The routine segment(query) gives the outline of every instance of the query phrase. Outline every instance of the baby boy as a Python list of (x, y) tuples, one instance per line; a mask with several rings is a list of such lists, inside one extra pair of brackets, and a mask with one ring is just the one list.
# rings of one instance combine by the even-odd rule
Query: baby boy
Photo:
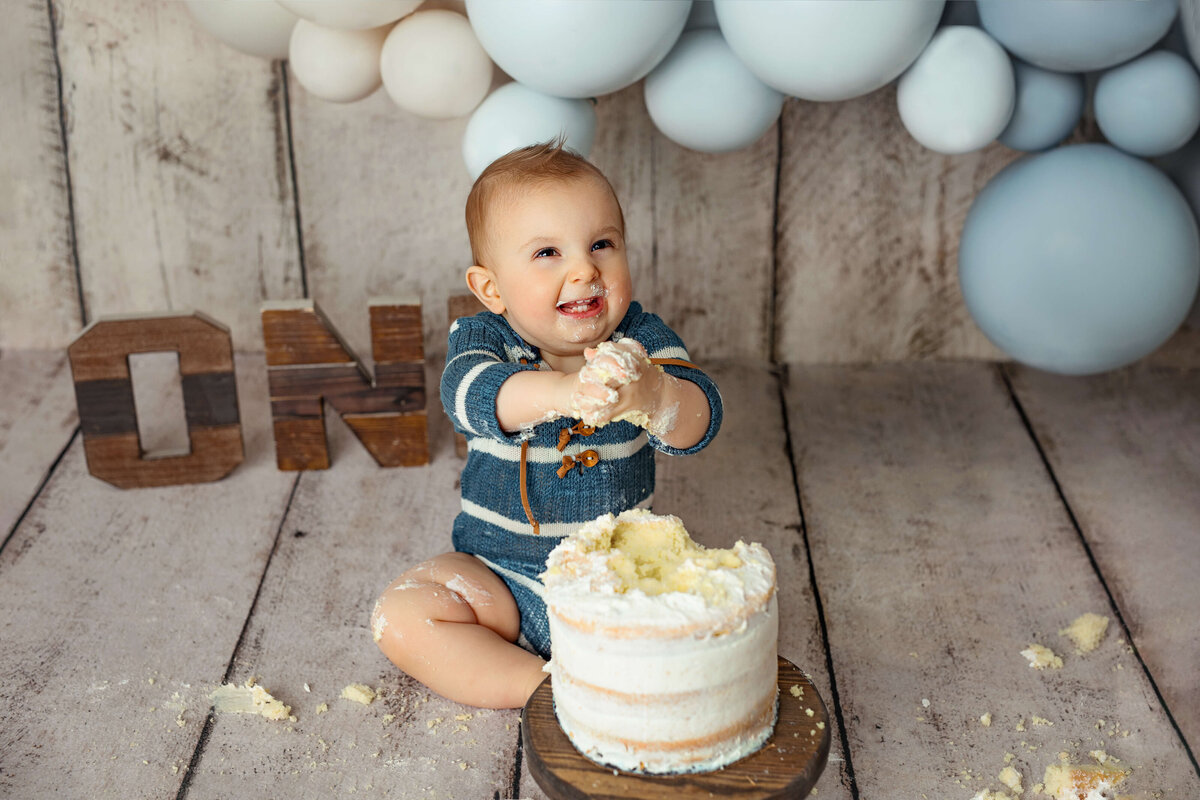
[(492, 163), (477, 179), (467, 201), (466, 217), (474, 264), (466, 272), (467, 285), (488, 310), (452, 324), (440, 392), (444, 409), (468, 442), (468, 459), (461, 478), (461, 510), (453, 526), (453, 551), (410, 568), (383, 592), (371, 617), (376, 642), (394, 664), (441, 695), (468, 705), (499, 708), (522, 706), (543, 678), (550, 642), (539, 574), (558, 540), (596, 517), (651, 504), (654, 485), (654, 451), (690, 455), (706, 446), (721, 426), (721, 399), (714, 382), (691, 362), (679, 338), (657, 317), (633, 302), (622, 211), (609, 181), (590, 163), (555, 143), (518, 149)]

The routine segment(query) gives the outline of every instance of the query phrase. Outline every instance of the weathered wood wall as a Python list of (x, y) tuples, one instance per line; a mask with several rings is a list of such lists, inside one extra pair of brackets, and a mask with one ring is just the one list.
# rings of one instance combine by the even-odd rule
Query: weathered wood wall
[[(470, 262), (461, 210), (471, 183), (458, 153), (465, 120), (438, 122), (415, 118), (394, 107), (383, 92), (345, 107), (308, 97), (281, 65), (234, 53), (199, 28), (180, 2), (152, 0), (23, 0), (12, 4), (0, 35), (0, 187), (0, 348), (62, 347), (89, 321), (106, 314), (198, 307), (231, 326), (237, 350), (260, 351), (259, 302), (310, 296), (323, 307), (362, 356), (369, 355), (366, 303), (372, 294), (419, 294), (425, 305), (427, 351), (432, 359), (444, 352), (446, 296), (463, 291), (462, 271)], [(696, 356), (826, 362), (1002, 357), (970, 320), (957, 289), (956, 251), (962, 221), (977, 190), (1017, 154), (997, 145), (973, 155), (946, 158), (922, 149), (901, 128), (891, 87), (850, 103), (818, 104), (789, 100), (780, 122), (752, 147), (729, 155), (708, 156), (681, 149), (657, 133), (646, 114), (639, 85), (598, 101), (599, 132), (591, 158), (610, 176), (625, 206), (639, 299), (675, 325)], [(1162, 363), (1200, 365), (1200, 312), (1154, 359)]]

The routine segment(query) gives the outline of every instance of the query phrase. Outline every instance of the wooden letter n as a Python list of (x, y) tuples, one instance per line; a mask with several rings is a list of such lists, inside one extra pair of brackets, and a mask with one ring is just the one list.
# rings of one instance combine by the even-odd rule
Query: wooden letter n
[[(231, 337), (226, 327), (200, 312), (102, 318), (87, 326), (68, 348), (88, 469), (91, 474), (122, 489), (215, 481), (227, 475), (244, 459), (237, 399)], [(187, 455), (145, 459), (138, 433), (137, 415), (128, 358), (132, 354), (165, 351), (177, 352), (190, 449)]]
[(424, 465), (429, 462), (421, 305), (415, 300), (375, 298), (369, 302), (371, 336), (375, 370), (374, 382), (319, 308), (312, 300), (276, 301), (263, 304), (261, 309), (278, 469), (285, 470), (327, 469), (330, 465), (324, 424), (323, 401), (329, 402), (379, 464), (384, 467)]

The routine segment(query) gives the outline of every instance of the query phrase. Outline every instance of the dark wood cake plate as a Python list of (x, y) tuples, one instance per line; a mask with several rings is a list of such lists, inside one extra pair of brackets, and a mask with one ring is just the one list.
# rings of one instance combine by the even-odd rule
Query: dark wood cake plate
[[(542, 683), (524, 706), (521, 717), (523, 752), (530, 774), (552, 800), (626, 800), (633, 797), (648, 800), (685, 800), (689, 798), (738, 798), (742, 800), (764, 800), (768, 798), (805, 798), (815, 785), (827, 761), (830, 745), (830, 729), (826, 707), (813, 684), (787, 658), (778, 658), (779, 711), (775, 731), (760, 750), (717, 771), (667, 775), (642, 775), (595, 764), (577, 751), (560, 726), (554, 713), (550, 678)], [(793, 686), (803, 693), (798, 697), (792, 694)]]

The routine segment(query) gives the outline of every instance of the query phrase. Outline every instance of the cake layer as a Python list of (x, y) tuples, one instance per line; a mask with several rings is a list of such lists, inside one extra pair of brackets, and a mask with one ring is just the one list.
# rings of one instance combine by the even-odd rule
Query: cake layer
[(663, 695), (686, 691), (706, 691), (744, 679), (748, 670), (756, 665), (769, 665), (769, 671), (774, 675), (778, 629), (777, 604), (773, 596), (767, 605), (735, 631), (699, 638), (690, 633), (672, 637), (643, 635), (637, 638), (610, 638), (602, 632), (585, 631), (562, 621), (555, 612), (549, 615), (553, 655), (553, 672), (556, 677), (561, 673), (574, 682), (631, 695)]
[(578, 750), (593, 761), (628, 771), (655, 773), (675, 773), (709, 771), (725, 766), (758, 750), (772, 734), (777, 716), (778, 693), (774, 692), (756, 703), (751, 713), (725, 727), (706, 735), (689, 735), (690, 731), (678, 731), (684, 735), (666, 739), (639, 739), (631, 736), (615, 738), (604, 731), (599, 731), (566, 710), (560, 710), (556, 702), (556, 715), (564, 731)]
[(762, 610), (774, 594), (776, 569), (764, 546), (740, 541), (727, 550), (702, 548), (691, 541), (678, 518), (637, 509), (596, 519), (567, 538), (552, 552), (542, 579), (547, 588), (546, 604), (563, 623), (612, 638), (641, 638), (656, 630), (675, 637), (698, 633), (713, 635), (736, 630)]
[(553, 652), (550, 668), (556, 717), (574, 745), (591, 760), (626, 770), (658, 773), (709, 770), (729, 764), (761, 747), (773, 730), (777, 706), (777, 655), (778, 617), (773, 560), (762, 546), (740, 542), (727, 549), (706, 549), (692, 541), (677, 518), (637, 510), (600, 518), (564, 540), (551, 554), (543, 576)]

